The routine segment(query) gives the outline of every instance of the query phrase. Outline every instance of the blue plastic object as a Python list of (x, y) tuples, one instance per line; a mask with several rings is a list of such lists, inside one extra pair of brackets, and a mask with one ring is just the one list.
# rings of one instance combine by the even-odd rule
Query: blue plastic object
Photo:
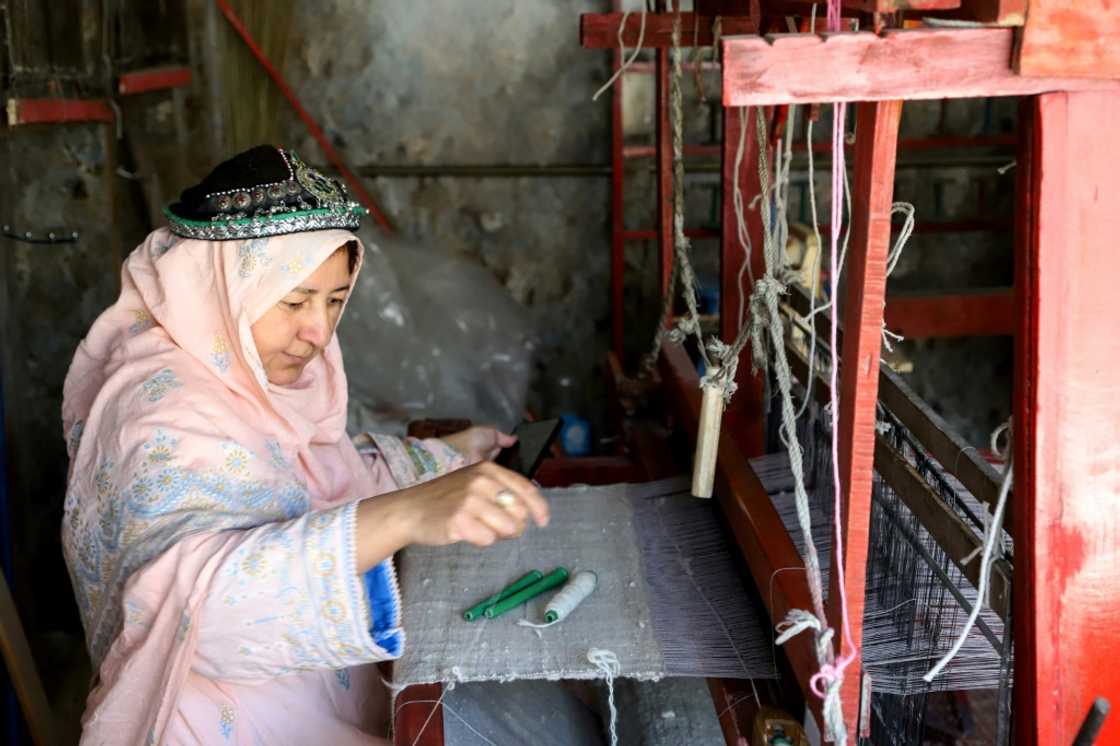
[(562, 423), (558, 440), (565, 454), (572, 456), (586, 456), (591, 454), (591, 425), (588, 420), (574, 413), (566, 413), (559, 415)]

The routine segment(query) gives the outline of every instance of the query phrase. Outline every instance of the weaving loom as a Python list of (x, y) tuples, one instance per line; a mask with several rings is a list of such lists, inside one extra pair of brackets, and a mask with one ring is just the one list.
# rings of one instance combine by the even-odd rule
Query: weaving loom
[[(1032, 0), (1029, 18), (1021, 2), (962, 3), (952, 13), (977, 27), (888, 29), (908, 9), (951, 8), (956, 2), (828, 2), (828, 36), (813, 34), (811, 3), (696, 1), (694, 14), (659, 1), (646, 13), (587, 14), (580, 23), (584, 47), (614, 50), (616, 79), (629, 46), (656, 50), (657, 228), (663, 290), (688, 269), (681, 201), (680, 83), (681, 44), (719, 46), (723, 74), (722, 225), (719, 337), (738, 354), (744, 326), (755, 321), (755, 295), (770, 307), (789, 281), (773, 249), (784, 250), (782, 159), (789, 156), (776, 146), (791, 104), (853, 104), (855, 147), (846, 155), (843, 116), (833, 117), (832, 279), (836, 277), (844, 157), (853, 163), (845, 245), (851, 240), (844, 285), (829, 289), (848, 332), (829, 349), (836, 397), (827, 433), (813, 408), (789, 437), (805, 449), (812, 545), (823, 563), (827, 608), (813, 613), (831, 635), (850, 621), (855, 645), (802, 633), (782, 649), (809, 712), (819, 724), (831, 719), (834, 735), (878, 744), (918, 741), (930, 692), (979, 688), (997, 691), (997, 741), (1023, 743), (1068, 744), (1080, 727), (1094, 696), (1120, 691), (1116, 670), (1095, 664), (1102, 655), (1115, 656), (1116, 587), (1112, 557), (1118, 512), (1099, 510), (1098, 494), (1115, 498), (1115, 452), (1117, 412), (1113, 375), (1120, 341), (1109, 331), (1114, 217), (1085, 207), (1113, 192), (1117, 160), (1110, 123), (1120, 121), (1119, 66), (1098, 54), (1117, 31), (1117, 11), (1106, 4)], [(949, 334), (1015, 334), (1015, 377), (1014, 500), (1008, 502), (1011, 469), (1004, 480), (879, 362), (891, 239), (892, 192), (902, 100), (1022, 95), (1017, 167), (1015, 292), (1003, 294), (1014, 316), (1003, 325), (958, 321)], [(776, 380), (788, 400), (789, 371), (752, 377), (743, 367), (733, 379), (738, 388), (717, 443), (715, 494), (772, 625), (813, 607), (804, 572), (808, 548), (788, 497), (789, 463), (765, 437), (775, 418), (766, 392)], [(702, 430), (699, 357), (710, 375), (711, 350), (676, 338), (659, 349), (660, 386), (674, 430), (688, 438)], [(610, 363), (617, 392), (625, 392), (623, 310), (626, 227), (616, 214), (613, 249), (614, 355)], [(711, 683), (727, 744), (749, 732), (750, 713), (717, 681)], [(982, 608), (955, 659), (927, 684), (931, 663), (947, 651), (969, 609)], [(812, 375), (793, 349), (788, 361), (802, 397)], [(793, 291), (794, 326), (821, 324)], [(641, 438), (628, 438), (644, 469), (654, 461)], [(989, 530), (988, 512), (1005, 508), (1008, 530)], [(840, 21), (856, 14), (875, 31), (855, 33)], [(615, 180), (621, 184), (624, 144), (615, 136)], [(1015, 628), (1016, 687), (1011, 692), (1011, 622)], [(1016, 535), (1015, 575), (1011, 575), (1009, 531)], [(832, 700), (815, 684), (827, 669)], [(759, 31), (789, 27), (791, 34), (762, 38)], [(690, 334), (700, 330), (688, 293)], [(769, 312), (770, 342), (784, 346)], [(833, 655), (852, 667), (838, 680)], [(982, 570), (981, 551), (994, 547), (993, 562)], [(840, 323), (826, 324), (821, 336), (838, 335)], [(671, 295), (664, 307), (667, 322), (675, 312)], [(1085, 362), (1070, 353), (1075, 335)], [(819, 446), (831, 438), (836, 459)], [(616, 118), (621, 116), (621, 94), (615, 89)], [(1093, 7), (1073, 19), (1075, 4)], [(977, 606), (986, 583), (988, 608)], [(722, 369), (727, 350), (714, 346)], [(946, 313), (949, 303), (924, 306)]]
[[(872, 737), (877, 744), (913, 744), (921, 738), (928, 693), (985, 689), (997, 692), (997, 709), (989, 714), (996, 722), (998, 742), (1003, 743), (1009, 729), (1012, 655), (1004, 620), (1009, 612), (982, 608), (978, 624), (970, 630), (966, 642), (941, 675), (927, 683), (922, 678), (948, 649), (962, 628), (968, 612), (977, 602), (977, 590), (958, 565), (961, 557), (953, 557), (923, 523), (923, 518), (909, 507), (913, 494), (902, 497), (878, 471), (873, 486), (862, 647), (863, 663), (872, 694)], [(902, 454), (922, 479), (943, 506), (957, 515), (978, 543), (990, 518), (987, 508), (958, 481), (945, 472), (898, 419), (882, 406), (879, 439)], [(832, 467), (827, 424), (819, 404), (811, 400), (806, 417), (799, 422), (798, 438), (805, 450), (816, 548), (827, 566), (832, 540)], [(783, 453), (753, 459), (751, 465), (760, 478), (800, 554), (803, 548), (790, 488), (789, 464)], [(998, 571), (1009, 575), (1011, 542), (1006, 530)]]
[[(618, 657), (621, 677), (654, 680), (669, 676), (768, 678), (776, 676), (770, 632), (763, 626), (737, 571), (735, 561), (710, 505), (691, 500), (685, 482), (674, 480), (644, 484), (547, 490), (554, 517), (548, 527), (484, 550), (462, 544), (438, 548), (410, 547), (401, 555), (401, 594), (408, 599), (402, 623), (409, 636), (404, 655), (393, 668), (396, 687), (437, 682), (505, 681), (520, 679), (590, 679), (604, 676), (588, 659), (590, 649), (608, 649)], [(516, 624), (518, 618), (540, 621), (547, 596), (532, 600), (523, 609), (492, 620), (463, 621), (462, 610), (530, 569), (558, 566), (593, 570), (599, 576), (599, 588), (564, 621), (541, 631)]]

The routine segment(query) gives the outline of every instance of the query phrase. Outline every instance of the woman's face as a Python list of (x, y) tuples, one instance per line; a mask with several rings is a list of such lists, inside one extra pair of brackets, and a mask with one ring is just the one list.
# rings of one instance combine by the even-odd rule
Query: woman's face
[(251, 326), (252, 335), (268, 379), (272, 384), (287, 385), (295, 382), (307, 364), (326, 347), (332, 336), (350, 288), (350, 277), (348, 253), (345, 247), (341, 247), (319, 266), (316, 271), (290, 292)]

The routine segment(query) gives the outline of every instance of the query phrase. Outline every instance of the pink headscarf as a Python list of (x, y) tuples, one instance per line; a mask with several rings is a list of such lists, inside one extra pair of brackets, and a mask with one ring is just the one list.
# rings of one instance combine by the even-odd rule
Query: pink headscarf
[(155, 231), (125, 261), (120, 299), (99, 317), (76, 353), (64, 386), (63, 420), (71, 460), (62, 540), (94, 665), (99, 665), (122, 626), (122, 587), (134, 572), (191, 534), (260, 525), (374, 493), (373, 480), (345, 432), (347, 385), (337, 337), (304, 371), (297, 383), (283, 387), (268, 383), (249, 326), (314, 271), (331, 253), (356, 236), (338, 229), (254, 239), (216, 242), (178, 238), (164, 228)]

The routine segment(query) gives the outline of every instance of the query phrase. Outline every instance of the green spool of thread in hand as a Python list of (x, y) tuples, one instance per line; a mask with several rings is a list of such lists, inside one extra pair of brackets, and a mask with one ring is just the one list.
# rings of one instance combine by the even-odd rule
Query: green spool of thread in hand
[(538, 570), (532, 570), (500, 591), (480, 602), (463, 613), (463, 618), (467, 621), (472, 621), (483, 615), (487, 608), (519, 591), (528, 587), (541, 580), (545, 576)]
[(545, 592), (566, 582), (568, 578), (568, 571), (562, 567), (558, 567), (535, 583), (499, 601), (485, 610), (484, 615), (489, 619), (495, 618)]

